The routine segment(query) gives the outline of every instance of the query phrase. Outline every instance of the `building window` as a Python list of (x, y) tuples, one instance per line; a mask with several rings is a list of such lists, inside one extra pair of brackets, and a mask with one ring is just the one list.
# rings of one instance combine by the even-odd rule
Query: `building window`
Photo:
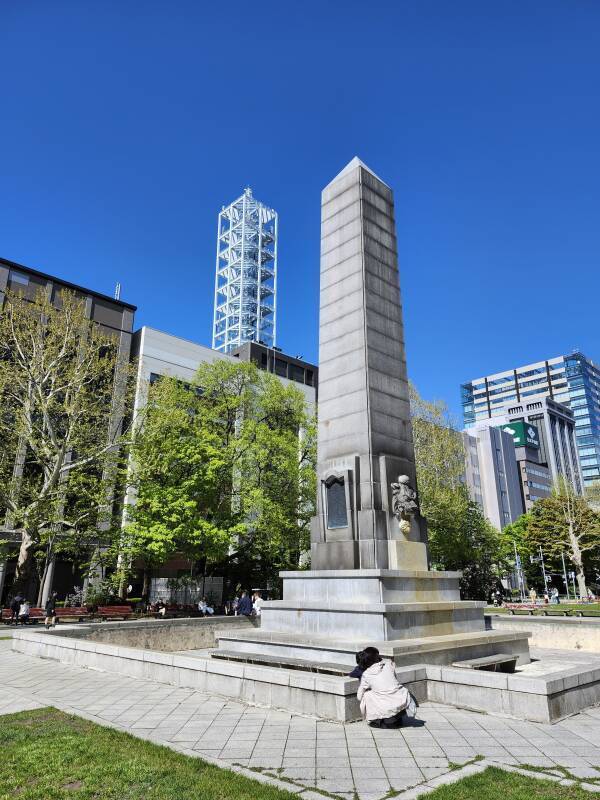
[(290, 363), (289, 366), (289, 376), (291, 380), (301, 383), (304, 383), (304, 377), (305, 371), (301, 366)]
[(48, 282), (45, 279), (16, 270), (10, 269), (8, 279), (8, 287), (15, 292), (33, 301), (40, 291), (46, 291)]
[(92, 316), (93, 320), (109, 327), (121, 329), (123, 324), (123, 312), (122, 308), (112, 303), (94, 298), (93, 307), (93, 312)]

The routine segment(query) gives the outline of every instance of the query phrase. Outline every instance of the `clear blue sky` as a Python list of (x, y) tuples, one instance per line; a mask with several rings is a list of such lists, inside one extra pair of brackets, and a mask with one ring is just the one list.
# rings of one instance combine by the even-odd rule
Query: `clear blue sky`
[(409, 374), (426, 397), (444, 399), (457, 411), (461, 381), (578, 348), (600, 361), (598, 334), (600, 265), (600, 4), (595, 0), (414, 1), (213, 3), (194, 0), (0, 1), (0, 255), (110, 294), (120, 280), (124, 299), (139, 306), (137, 321), (210, 345), (217, 212), (250, 185), (256, 196), (280, 212), (279, 346), (313, 361), (317, 358), (320, 190), (356, 154), (395, 189)]

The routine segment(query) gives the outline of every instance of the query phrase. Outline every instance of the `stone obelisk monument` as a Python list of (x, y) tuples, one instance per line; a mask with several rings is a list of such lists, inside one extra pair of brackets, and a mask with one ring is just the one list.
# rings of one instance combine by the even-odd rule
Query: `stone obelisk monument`
[(317, 516), (312, 520), (311, 569), (281, 573), (284, 598), (263, 603), (260, 630), (233, 630), (218, 637), (221, 655), (262, 663), (274, 658), (283, 665), (289, 662), (295, 669), (316, 662), (353, 664), (357, 647), (373, 644), (398, 664), (427, 663), (448, 664), (462, 658), (509, 652), (525, 662), (529, 661), (527, 635), (485, 630), (484, 601), (460, 601), (459, 572), (428, 571), (426, 525), (419, 513), (406, 372), (392, 191), (356, 157), (322, 192), (318, 462)]
[(319, 391), (318, 424), (318, 513), (312, 524), (312, 569), (390, 568), (427, 570), (426, 527), (418, 512), (414, 452), (411, 428), (392, 190), (356, 157), (323, 189), (321, 227)]

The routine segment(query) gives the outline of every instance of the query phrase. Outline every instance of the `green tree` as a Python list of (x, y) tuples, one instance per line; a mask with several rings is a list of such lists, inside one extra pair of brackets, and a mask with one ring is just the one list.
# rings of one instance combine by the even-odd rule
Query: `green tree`
[(41, 555), (46, 565), (59, 552), (83, 551), (98, 540), (99, 530), (109, 530), (112, 515), (114, 483), (121, 451), (123, 417), (126, 410), (129, 365), (119, 359), (117, 343), (85, 316), (85, 301), (65, 290), (53, 302), (41, 291), (32, 301), (17, 294), (7, 294), (0, 315), (0, 457), (0, 510), (6, 510), (5, 528), (17, 533), (20, 539), (15, 585), (21, 589), (27, 585), (36, 555)]
[(425, 401), (411, 384), (410, 389), (411, 414), (421, 514), (427, 519), (429, 537), (430, 559), (434, 567), (447, 570), (461, 570), (464, 574), (460, 585), (464, 597), (471, 598), (486, 598), (498, 583), (498, 571), (503, 563), (499, 533), (484, 517), (478, 505), (470, 500), (464, 481), (465, 455), (462, 437), (455, 427), (443, 403)]
[(571, 483), (561, 477), (557, 482), (550, 497), (540, 499), (533, 505), (526, 528), (526, 537), (532, 547), (540, 546), (545, 555), (558, 566), (563, 551), (575, 568), (580, 598), (588, 597), (585, 573), (591, 562), (600, 552), (600, 515), (591, 508), (585, 497), (576, 493)]
[(147, 405), (132, 447), (132, 488), (137, 500), (130, 508), (125, 543), (129, 561), (139, 556), (149, 565), (162, 563), (175, 554), (227, 571), (232, 578), (248, 581), (275, 580), (278, 570), (298, 566), (301, 553), (309, 548), (309, 519), (314, 513), (315, 477), (315, 429), (300, 391), (251, 364), (222, 361), (202, 365), (190, 387), (166, 377), (149, 388)]

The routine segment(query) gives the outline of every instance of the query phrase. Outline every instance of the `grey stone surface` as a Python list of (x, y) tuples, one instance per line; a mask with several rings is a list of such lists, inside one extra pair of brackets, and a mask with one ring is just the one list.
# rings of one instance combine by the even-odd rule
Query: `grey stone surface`
[(322, 191), (320, 347), (317, 514), (311, 525), (311, 572), (283, 574), (283, 600), (263, 603), (260, 636), (222, 636), (218, 647), (257, 657), (274, 656), (351, 664), (358, 646), (374, 645), (400, 665), (420, 663), (447, 664), (462, 658), (513, 651), (521, 663), (528, 661), (527, 639), (524, 635), (486, 636), (482, 604), (460, 602), (459, 574), (436, 574), (428, 570), (426, 525), (418, 510), (397, 259), (393, 198), (390, 188), (356, 158)]
[(61, 624), (58, 628), (50, 632), (50, 636), (57, 635), (81, 639), (85, 638), (88, 642), (79, 641), (78, 649), (91, 648), (93, 643), (103, 643), (171, 652), (181, 650), (214, 647), (220, 631), (232, 628), (256, 628), (256, 621), (246, 617), (218, 616), (201, 618), (155, 619), (94, 623), (83, 626), (65, 626)]
[[(532, 777), (563, 782), (557, 768), (567, 769), (573, 778), (588, 780), (600, 776), (600, 708), (594, 708), (551, 726), (480, 714), (425, 701), (419, 709), (419, 724), (396, 731), (378, 731), (361, 722), (347, 724), (325, 722), (275, 710), (250, 706), (243, 702), (184, 687), (131, 678), (32, 657), (8, 650), (11, 642), (0, 642), (0, 715), (50, 705), (106, 726), (115, 728), (244, 775), (292, 791), (306, 800), (325, 800), (324, 791), (352, 800), (380, 800), (400, 791), (402, 800), (425, 795), (436, 787), (462, 779), (491, 765), (523, 772)], [(561, 664), (572, 654), (556, 653), (546, 657), (547, 664)], [(538, 766), (541, 772), (529, 772), (520, 765)], [(481, 763), (467, 763), (479, 755), (486, 758)], [(461, 769), (451, 769), (451, 762), (466, 765)], [(536, 669), (534, 663), (524, 671)]]
[[(526, 630), (531, 632), (531, 646), (545, 648), (550, 641), (558, 649), (594, 652), (600, 652), (600, 619), (591, 617), (586, 618), (546, 617), (515, 616), (504, 614), (493, 614), (491, 618), (491, 623), (494, 629), (506, 631), (519, 631)], [(551, 610), (560, 610), (560, 606)]]
[[(318, 473), (319, 477), (318, 510), (312, 537), (312, 564), (315, 569), (384, 568), (390, 563), (387, 540), (403, 538), (389, 507), (390, 486), (399, 474), (406, 474), (415, 486), (414, 452), (411, 432), (398, 269), (393, 199), (391, 189), (356, 158), (323, 190), (321, 225), (320, 363), (319, 390)], [(327, 481), (334, 475), (345, 482), (348, 525), (336, 528), (328, 526), (327, 501)], [(417, 524), (411, 529), (410, 538), (426, 543), (425, 527)]]
[[(21, 653), (79, 666), (103, 670), (120, 675), (204, 691), (254, 704), (306, 714), (324, 719), (347, 721), (360, 718), (356, 697), (357, 681), (350, 678), (250, 663), (211, 660), (203, 650), (196, 657), (79, 641), (75, 638), (19, 630), (13, 634), (13, 648)], [(417, 697), (460, 707), (540, 722), (551, 722), (600, 703), (600, 660), (568, 663), (554, 659), (542, 674), (537, 665), (526, 665), (513, 675), (473, 671), (456, 667), (423, 665), (399, 669), (399, 678)], [(253, 635), (281, 655), (286, 643), (267, 631), (258, 631)], [(499, 634), (500, 639), (494, 645), (512, 647), (511, 634)], [(294, 635), (291, 650), (295, 659), (298, 652), (297, 639)], [(404, 645), (398, 640), (392, 647), (392, 655)], [(256, 642), (249, 642), (251, 655), (256, 653)], [(459, 651), (461, 635), (456, 635), (455, 650)], [(484, 632), (483, 636), (493, 640), (494, 632)], [(422, 640), (429, 647), (435, 637)], [(307, 666), (315, 660), (306, 658)]]

